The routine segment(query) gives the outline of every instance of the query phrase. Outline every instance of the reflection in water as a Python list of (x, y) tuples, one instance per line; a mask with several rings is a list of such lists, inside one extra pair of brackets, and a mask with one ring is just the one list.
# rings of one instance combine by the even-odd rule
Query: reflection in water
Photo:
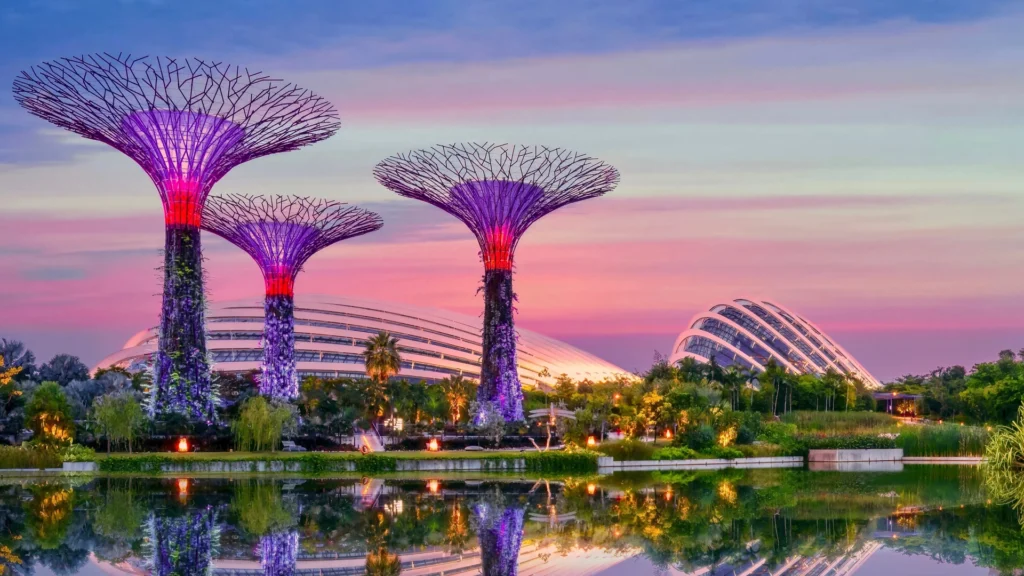
[(612, 569), (631, 574), (745, 574), (749, 576), (816, 574), (865, 576), (865, 561), (882, 548), (953, 565), (977, 564), (1008, 575), (1024, 569), (1024, 536), (1014, 508), (998, 504), (977, 467), (917, 467), (894, 473), (809, 472), (800, 470), (694, 471), (527, 482), (495, 478), (479, 481), (460, 479), (360, 481), (335, 479), (275, 480), (189, 479), (184, 497), (178, 479), (103, 479), (36, 482), (29, 480), (0, 484), (0, 566), (3, 574), (28, 574), (43, 566), (60, 575), (95, 574), (253, 576), (342, 576), (375, 575), (432, 576), (451, 574), (584, 576)]
[(197, 576), (209, 574), (212, 569), (213, 555), (218, 542), (219, 531), (215, 510), (211, 507), (198, 510), (191, 510), (180, 516), (172, 517), (153, 517), (150, 539), (153, 544), (154, 556), (150, 563), (150, 567), (156, 576)]
[(474, 510), (478, 525), (478, 539), (482, 560), (482, 576), (517, 576), (518, 560), (522, 541), (525, 510), (518, 507), (506, 507), (499, 491), (494, 496), (488, 497), (475, 505)]

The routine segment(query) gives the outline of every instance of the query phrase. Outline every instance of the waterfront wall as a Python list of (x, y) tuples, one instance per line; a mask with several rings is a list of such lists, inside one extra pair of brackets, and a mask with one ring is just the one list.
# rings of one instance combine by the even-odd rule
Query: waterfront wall
[(845, 463), (866, 462), (903, 461), (903, 449), (833, 449), (831, 450), (809, 450), (808, 462), (812, 463), (819, 462), (836, 462)]

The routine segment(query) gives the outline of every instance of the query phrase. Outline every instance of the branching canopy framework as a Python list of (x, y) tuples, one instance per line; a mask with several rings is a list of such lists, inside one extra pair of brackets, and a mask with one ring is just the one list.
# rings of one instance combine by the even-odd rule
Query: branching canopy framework
[[(155, 58), (103, 53), (44, 62), (21, 73), (14, 81), (14, 98), (31, 113), (83, 137), (106, 143), (132, 158), (148, 173), (158, 187), (171, 224), (199, 224), (188, 219), (197, 218), (210, 188), (234, 166), (261, 156), (293, 150), (332, 136), (339, 128), (338, 114), (329, 102), (307, 90), (236, 66), (193, 58)], [(184, 209), (184, 222), (172, 221), (171, 212)], [(188, 203), (188, 208), (176, 208), (174, 203)]]
[(323, 199), (298, 196), (262, 196), (224, 195), (210, 197), (207, 201), (203, 219), (203, 227), (234, 244), (254, 258), (264, 274), (268, 295), (291, 295), (294, 279), (305, 262), (318, 251), (339, 241), (371, 232), (382, 227), (382, 219), (378, 214), (344, 203)]
[(557, 147), (472, 144), (443, 145), (393, 156), (379, 163), (374, 170), (375, 177), (382, 185), (403, 196), (428, 202), (460, 219), (471, 229), (479, 241), (485, 266), (489, 269), (510, 269), (516, 245), (528, 227), (545, 215), (565, 205), (602, 195), (617, 186), (620, 174), (614, 167), (588, 156)]

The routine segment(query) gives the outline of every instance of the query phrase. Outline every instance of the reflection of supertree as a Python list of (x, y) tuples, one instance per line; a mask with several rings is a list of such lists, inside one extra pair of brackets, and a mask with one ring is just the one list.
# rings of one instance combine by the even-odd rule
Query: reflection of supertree
[(154, 181), (163, 204), (166, 221), (163, 303), (153, 402), (154, 411), (182, 413), (191, 418), (213, 420), (214, 404), (206, 352), (200, 227), (204, 203), (214, 184), (237, 165), (260, 156), (297, 149), (330, 136), (338, 129), (337, 113), (329, 103), (308, 91), (237, 67), (194, 59), (132, 57), (125, 55), (98, 54), (46, 62), (21, 73), (14, 81), (14, 98), (32, 114), (87, 138), (108, 144), (136, 161)]
[(294, 573), (298, 549), (299, 537), (296, 531), (290, 532), (277, 532), (261, 536), (258, 553), (265, 576), (290, 576)]
[(216, 522), (216, 511), (211, 507), (191, 511), (186, 515), (174, 517), (155, 517), (152, 522), (150, 539), (152, 547), (151, 567), (155, 576), (198, 576), (212, 574), (213, 568), (212, 559), (219, 537), (219, 529)]
[(383, 223), (377, 214), (338, 202), (295, 196), (256, 196), (227, 195), (209, 197), (204, 211), (202, 227), (224, 238), (252, 256), (261, 269), (265, 282), (264, 357), (260, 382), (260, 393), (274, 398), (291, 399), (299, 396), (294, 354), (294, 281), (303, 264), (317, 252), (334, 243), (379, 229)]
[(518, 560), (522, 539), (525, 510), (517, 507), (503, 508), (496, 504), (485, 500), (477, 504), (474, 508), (478, 524), (478, 536), (481, 552), (482, 572), (483, 576), (516, 576), (518, 572)]
[[(507, 421), (523, 419), (522, 396), (517, 370), (512, 273), (515, 247), (528, 227), (545, 215), (565, 205), (601, 195), (614, 188), (620, 176), (613, 167), (587, 156), (556, 148), (482, 144), (461, 144), (411, 152), (390, 157), (377, 165), (374, 172), (379, 182), (400, 195), (427, 202), (455, 216), (469, 227), (478, 240), (485, 269), (483, 287), (485, 301), (482, 362), (478, 401), (484, 409), (491, 403)], [(483, 411), (474, 417), (479, 424)]]

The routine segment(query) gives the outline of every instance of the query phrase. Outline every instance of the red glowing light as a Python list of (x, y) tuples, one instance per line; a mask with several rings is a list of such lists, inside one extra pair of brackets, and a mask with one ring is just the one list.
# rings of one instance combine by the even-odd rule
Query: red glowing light
[(177, 452), (189, 452), (189, 444), (186, 438), (183, 437), (178, 440), (177, 446)]
[(485, 232), (483, 256), (485, 269), (492, 270), (512, 270), (513, 248), (515, 241), (515, 236), (507, 224), (499, 224), (489, 229)]
[(593, 447), (597, 445), (597, 441), (595, 437), (593, 436), (588, 436), (587, 441), (586, 443), (588, 447)]
[(435, 452), (440, 450), (439, 442), (435, 438), (431, 438), (428, 442), (427, 447), (428, 451), (433, 451)]
[(174, 178), (164, 181), (165, 197), (164, 205), (165, 217), (165, 224), (169, 226), (186, 226), (197, 227), (201, 225), (202, 213), (201, 188), (198, 182)]
[(177, 480), (177, 484), (180, 495), (186, 495), (188, 491), (189, 485), (189, 480), (185, 478)]
[(665, 438), (667, 439), (671, 439), (673, 435), (671, 430), (667, 429), (666, 429), (664, 433)]
[(597, 487), (596, 485), (591, 483), (587, 485), (587, 491), (588, 495), (593, 495), (596, 493)]
[(265, 272), (265, 288), (267, 296), (294, 296), (294, 275), (291, 270), (284, 266), (280, 265), (275, 265)]
[(427, 483), (428, 490), (433, 494), (438, 494), (440, 487), (440, 481), (436, 480), (429, 480)]

